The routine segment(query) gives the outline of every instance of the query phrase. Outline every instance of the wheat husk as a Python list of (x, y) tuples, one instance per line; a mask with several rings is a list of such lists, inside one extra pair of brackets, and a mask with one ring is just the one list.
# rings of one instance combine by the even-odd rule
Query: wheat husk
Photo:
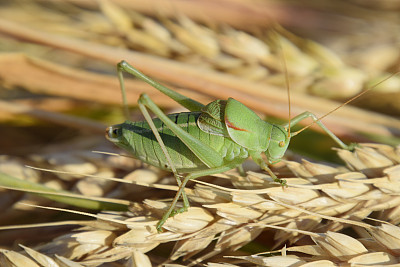
[[(294, 263), (315, 265), (320, 264), (328, 266), (335, 264), (391, 264), (399, 260), (400, 243), (399, 238), (400, 229), (389, 222), (398, 222), (397, 210), (399, 199), (396, 193), (399, 165), (398, 161), (399, 149), (385, 145), (364, 144), (351, 153), (338, 149), (338, 155), (346, 155), (343, 159), (351, 169), (329, 167), (323, 164), (315, 164), (309, 161), (298, 163), (288, 161), (285, 165), (300, 177), (287, 179), (288, 189), (271, 184), (267, 175), (259, 173), (248, 173), (250, 179), (245, 180), (246, 189), (241, 189), (240, 176), (235, 180), (234, 187), (198, 184), (192, 189), (188, 189), (187, 193), (194, 206), (185, 212), (167, 220), (163, 233), (157, 233), (154, 226), (169, 202), (150, 201), (132, 206), (130, 212), (97, 214), (101, 223), (84, 227), (37, 248), (28, 248), (30, 257), (37, 261), (58, 261), (54, 253), (85, 266), (95, 266), (102, 262), (109, 262), (121, 260), (134, 264), (148, 264), (150, 252), (161, 244), (176, 241), (168, 261), (178, 262), (182, 259), (192, 264), (207, 261), (222, 253), (228, 255), (266, 232), (273, 233), (273, 241), (275, 248), (284, 243), (290, 244), (281, 256), (234, 256), (235, 259), (263, 266), (287, 266)], [(368, 232), (367, 238), (362, 235), (359, 239), (337, 232), (350, 226), (362, 234), (361, 228)], [(17, 254), (3, 251), (4, 260), (20, 263), (25, 258)], [(364, 221), (375, 211), (381, 211), (375, 215), (375, 220), (384, 219), (386, 222), (378, 222), (378, 227)], [(301, 240), (306, 241), (305, 236), (310, 236), (313, 244), (307, 245), (296, 244)], [(315, 179), (320, 175), (328, 173), (333, 179)], [(302, 252), (296, 257), (284, 255), (291, 252)], [(260, 181), (268, 185), (260, 189)], [(148, 171), (143, 170), (139, 173), (145, 176)], [(203, 253), (212, 246), (212, 252)], [(251, 190), (252, 181), (257, 188)], [(228, 176), (238, 176), (233, 171)], [(364, 155), (373, 155), (372, 159)], [(356, 173), (355, 166), (359, 169)]]

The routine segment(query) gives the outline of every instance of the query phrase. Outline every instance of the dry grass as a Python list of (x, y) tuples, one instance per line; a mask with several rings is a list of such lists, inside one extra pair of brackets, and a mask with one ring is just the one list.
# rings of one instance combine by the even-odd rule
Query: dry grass
[[(298, 37), (283, 29), (274, 32), (257, 24), (267, 5), (237, 1), (225, 6), (227, 16), (215, 17), (211, 11), (206, 23), (201, 24), (191, 19), (203, 20), (189, 11), (178, 16), (169, 16), (168, 6), (161, 8), (150, 16), (135, 12), (125, 1), (68, 1), (13, 1), (4, 3), (0, 10), (1, 49), (6, 53), (0, 55), (0, 75), (3, 87), (0, 120), (2, 130), (0, 172), (27, 181), (64, 191), (61, 196), (51, 192), (51, 198), (63, 203), (58, 203), (32, 194), (11, 190), (15, 185), (2, 183), (0, 207), (2, 225), (33, 224), (26, 229), (22, 226), (1, 228), (0, 266), (150, 266), (160, 264), (168, 266), (209, 266), (394, 265), (400, 262), (399, 200), (400, 147), (383, 144), (363, 144), (353, 152), (336, 150), (344, 164), (311, 163), (292, 153), (273, 170), (288, 182), (288, 188), (278, 186), (250, 162), (246, 162), (247, 176), (243, 177), (232, 171), (190, 183), (186, 191), (192, 203), (190, 210), (167, 220), (164, 233), (158, 234), (154, 227), (177, 188), (172, 175), (145, 165), (135, 159), (92, 153), (92, 150), (119, 152), (103, 139), (104, 125), (122, 120), (121, 115), (103, 116), (101, 122), (88, 118), (77, 118), (66, 114), (88, 109), (97, 117), (98, 106), (120, 105), (120, 98), (116, 76), (113, 72), (116, 62), (125, 59), (149, 75), (169, 84), (180, 92), (205, 104), (215, 98), (235, 97), (259, 113), (287, 118), (287, 96), (278, 44), (285, 53), (291, 84), (294, 115), (308, 109), (322, 116), (339, 104), (329, 99), (342, 100), (357, 93), (398, 70), (399, 54), (397, 35), (386, 36), (381, 32), (399, 32), (391, 11), (368, 10), (358, 6), (346, 6), (347, 10), (364, 10), (355, 14), (354, 20), (373, 22), (376, 17), (383, 20), (367, 26), (372, 34), (379, 31), (380, 42), (368, 42), (362, 34), (348, 36), (337, 42), (332, 38), (329, 42), (336, 52), (323, 45)], [(366, 139), (365, 135), (392, 144), (398, 144), (400, 121), (395, 117), (347, 106), (323, 120), (332, 131), (357, 141)], [(398, 116), (399, 80), (396, 76), (375, 88), (368, 101), (370, 107)], [(100, 201), (112, 202), (113, 207), (128, 207), (128, 211), (106, 211), (95, 213), (74, 212), (62, 197), (72, 192), (88, 199), (85, 205)], [(175, 104), (141, 82), (128, 80), (128, 98), (133, 101), (145, 90), (162, 108), (176, 108)], [(277, 12), (271, 18), (286, 23), (282, 12), (293, 12), (282, 4), (272, 6)], [(239, 28), (235, 21), (246, 19), (246, 12), (232, 12), (243, 8), (249, 10), (248, 21), (254, 28)], [(25, 168), (25, 164), (58, 171), (54, 173)], [(315, 11), (299, 22), (320, 18), (320, 14)], [(43, 193), (44, 188), (34, 187), (25, 192)], [(199, 9), (216, 8), (208, 6), (206, 1), (199, 1)], [(137, 9), (148, 14), (146, 4), (138, 4)], [(110, 177), (123, 177), (120, 184)], [(363, 44), (362, 48), (354, 49), (355, 44)], [(62, 172), (72, 172), (80, 175), (70, 175)]]

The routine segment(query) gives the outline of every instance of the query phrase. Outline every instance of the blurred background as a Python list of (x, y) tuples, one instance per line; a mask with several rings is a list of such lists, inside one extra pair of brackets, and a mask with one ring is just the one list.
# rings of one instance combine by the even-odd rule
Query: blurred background
[[(83, 135), (102, 136), (103, 126), (124, 120), (120, 111), (122, 104), (115, 68), (116, 63), (124, 58), (148, 75), (205, 103), (217, 98), (224, 99), (233, 96), (261, 114), (288, 121), (286, 85), (281, 54), (278, 49), (281, 45), (287, 66), (292, 98), (292, 116), (306, 110), (321, 116), (337, 106), (336, 102), (324, 102), (322, 98), (343, 101), (376, 84), (392, 73), (398, 71), (399, 59), (399, 7), (397, 1), (292, 1), (125, 1), (121, 0), (109, 1), (2, 1), (0, 11), (1, 62), (0, 66), (1, 87), (1, 129), (0, 152), (4, 154), (25, 155), (37, 151), (50, 143), (57, 144), (70, 138)], [(399, 122), (378, 114), (364, 113), (345, 107), (323, 120), (339, 136), (355, 141), (377, 141), (395, 144), (399, 139), (391, 139), (399, 133)], [(352, 104), (394, 117), (399, 115), (399, 76), (394, 76)], [(162, 108), (177, 108), (176, 104), (141, 82), (128, 83), (130, 104), (134, 107), (140, 92), (148, 92)], [(316, 144), (305, 147), (320, 147)], [(141, 115), (132, 114), (135, 119)], [(86, 119), (80, 122), (77, 117)]]

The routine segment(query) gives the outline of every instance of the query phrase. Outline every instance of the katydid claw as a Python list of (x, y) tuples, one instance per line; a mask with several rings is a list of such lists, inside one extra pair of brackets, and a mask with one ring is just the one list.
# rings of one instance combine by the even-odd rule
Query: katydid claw
[(182, 213), (188, 210), (187, 209), (186, 207), (185, 207), (181, 207), (183, 208), (174, 209), (176, 210), (172, 211), (169, 217), (172, 217), (180, 213)]
[[(175, 209), (169, 214), (169, 215), (167, 219), (173, 217), (178, 214), (181, 213), (186, 212), (188, 209), (188, 207), (183, 207)], [(163, 226), (166, 221), (167, 220), (163, 218), (157, 223), (156, 228), (158, 233), (164, 232), (163, 231), (162, 226)]]
[(157, 231), (158, 233), (162, 233), (163, 231), (162, 227), (164, 223), (163, 221), (161, 224), (161, 221), (159, 221), (156, 226)]
[(346, 149), (350, 151), (354, 151), (356, 147), (361, 147), (361, 145), (357, 143), (350, 143), (347, 147)]
[(287, 185), (287, 181), (284, 179), (275, 178), (274, 181), (275, 182), (281, 184), (282, 188), (287, 187), (288, 187)]

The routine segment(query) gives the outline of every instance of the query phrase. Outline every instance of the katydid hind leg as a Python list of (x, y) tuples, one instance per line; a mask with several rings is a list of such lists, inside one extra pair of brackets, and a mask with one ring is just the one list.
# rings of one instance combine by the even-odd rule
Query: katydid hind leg
[(124, 60), (117, 64), (117, 68), (118, 76), (123, 97), (124, 108), (124, 112), (127, 113), (127, 102), (124, 82), (123, 73), (124, 71), (136, 77), (149, 84), (175, 101), (184, 107), (191, 111), (200, 111), (205, 106), (198, 102), (175, 91), (170, 89), (154, 80), (150, 78), (141, 72), (125, 61)]
[(231, 169), (237, 166), (239, 164), (238, 163), (234, 161), (226, 165), (218, 167), (194, 172), (187, 175), (182, 182), (182, 184), (180, 185), (178, 190), (168, 209), (163, 215), (162, 219), (157, 224), (156, 228), (158, 232), (162, 232), (162, 227), (169, 217), (171, 217), (178, 213), (186, 211), (189, 208), (184, 206), (182, 209), (176, 210), (175, 207), (177, 202), (181, 194), (183, 195), (185, 191), (184, 191), (186, 184), (189, 180), (191, 180), (195, 179), (199, 177), (215, 174), (222, 173)]
[[(138, 104), (139, 104), (139, 108), (141, 111), (145, 119), (149, 125), (157, 141), (160, 146), (167, 161), (172, 171), (177, 182), (178, 186), (181, 186), (182, 182), (171, 158), (161, 137), (145, 105), (139, 99)], [(182, 194), (182, 198), (184, 203), (184, 207), (188, 207), (189, 206), (189, 202), (185, 193), (184, 191)]]

